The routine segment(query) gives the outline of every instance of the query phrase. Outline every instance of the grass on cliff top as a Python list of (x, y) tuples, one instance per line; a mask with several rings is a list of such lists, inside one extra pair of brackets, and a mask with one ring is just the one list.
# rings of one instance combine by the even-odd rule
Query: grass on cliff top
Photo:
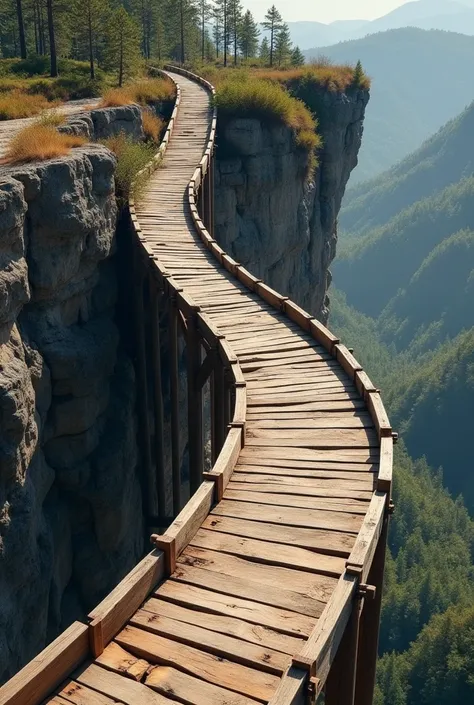
[(277, 83), (251, 75), (235, 77), (230, 76), (218, 84), (215, 101), (220, 115), (231, 117), (250, 117), (260, 119), (265, 122), (284, 125), (294, 130), (296, 145), (308, 153), (308, 167), (312, 172), (317, 165), (316, 156), (316, 150), (322, 146), (322, 140), (317, 131), (317, 121), (303, 102), (291, 96), (286, 89)]
[(267, 80), (286, 86), (299, 81), (311, 82), (315, 87), (319, 87), (332, 92), (337, 91), (345, 91), (353, 88), (370, 89), (370, 78), (363, 72), (357, 72), (356, 67), (349, 64), (337, 65), (331, 63), (326, 57), (321, 57), (312, 61), (311, 64), (295, 68), (291, 67), (285, 68), (268, 68), (255, 66), (235, 68), (231, 67), (225, 68), (210, 64), (203, 65), (196, 70), (214, 85), (217, 89), (221, 83), (226, 81), (233, 76), (240, 80), (250, 76)]
[(121, 134), (102, 141), (103, 144), (114, 153), (117, 158), (117, 165), (115, 173), (115, 178), (117, 193), (119, 200), (125, 202), (132, 196), (136, 202), (140, 201), (146, 185), (147, 179), (146, 175), (138, 176), (139, 172), (150, 162), (156, 152), (156, 145), (152, 144), (138, 143), (129, 138), (122, 132)]
[(166, 79), (157, 78), (155, 79), (145, 79), (120, 88), (112, 88), (105, 92), (99, 107), (117, 107), (125, 105), (136, 104), (146, 106), (156, 102), (169, 101), (174, 99), (175, 95), (175, 86), (171, 81)]
[(2, 164), (18, 164), (36, 161), (41, 161), (67, 155), (72, 148), (81, 146), (87, 141), (86, 138), (59, 133), (53, 125), (42, 124), (40, 122), (27, 126), (16, 134), (11, 141), (5, 156), (1, 161)]

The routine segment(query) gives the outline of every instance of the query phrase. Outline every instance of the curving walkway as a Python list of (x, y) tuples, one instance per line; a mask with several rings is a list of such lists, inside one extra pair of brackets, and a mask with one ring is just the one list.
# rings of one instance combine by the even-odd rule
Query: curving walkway
[(381, 521), (378, 517), (376, 532), (366, 518), (375, 498), (384, 500), (375, 490), (380, 457), (379, 432), (355, 385), (334, 357), (299, 326), (249, 290), (215, 260), (196, 233), (187, 196), (188, 183), (207, 146), (211, 114), (209, 93), (194, 81), (171, 73), (182, 89), (178, 115), (162, 167), (155, 172), (136, 215), (144, 241), (170, 273), (224, 335), (238, 359), (247, 385), (246, 440), (221, 500), (210, 511), (176, 560), (176, 570), (147, 596), (146, 591), (135, 600), (139, 608), (95, 661), (75, 674), (48, 702), (55, 705), (111, 705), (115, 703), (162, 705), (176, 701), (198, 705), (248, 705), (271, 702), (293, 702), (299, 687), (283, 683), (289, 668), (304, 662), (305, 644), (316, 644), (336, 608), (342, 611), (354, 596), (355, 582), (347, 581), (346, 561), (352, 562), (363, 532), (369, 525), (377, 542)]

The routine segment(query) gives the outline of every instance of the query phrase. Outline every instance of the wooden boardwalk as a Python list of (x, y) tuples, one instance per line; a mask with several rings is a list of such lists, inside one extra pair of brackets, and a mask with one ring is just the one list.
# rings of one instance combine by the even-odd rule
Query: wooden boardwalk
[[(181, 75), (170, 74), (181, 87), (180, 106), (163, 165), (152, 175), (147, 192), (136, 212), (142, 239), (160, 262), (225, 337), (240, 366), (246, 384), (245, 447), (237, 450), (235, 467), (220, 500), (199, 518), (199, 525), (188, 531), (178, 556), (166, 556), (171, 575), (160, 582), (164, 569), (155, 565), (159, 551), (130, 578), (131, 583), (145, 575), (154, 588), (137, 592), (132, 601), (121, 599), (127, 589), (127, 578), (110, 601), (90, 617), (100, 628), (91, 639), (104, 641), (95, 660), (84, 663), (46, 702), (56, 705), (111, 705), (116, 702), (132, 705), (164, 705), (175, 701), (197, 705), (242, 705), (303, 702), (305, 676), (319, 676), (314, 692), (319, 692), (335, 656), (330, 653), (340, 623), (344, 631), (361, 581), (365, 583), (383, 526), (390, 489), (378, 484), (381, 442), (391, 440), (391, 431), (377, 415), (376, 402), (365, 403), (373, 389), (345, 348), (335, 357), (307, 331), (250, 290), (218, 262), (196, 233), (188, 198), (188, 183), (208, 144), (211, 115), (210, 94), (203, 86)], [(121, 612), (133, 615), (112, 627), (102, 615), (122, 601), (128, 604)], [(213, 482), (206, 481), (195, 496), (212, 493)], [(191, 516), (200, 500), (193, 496), (184, 512)], [(87, 627), (76, 622), (74, 639), (81, 640)]]

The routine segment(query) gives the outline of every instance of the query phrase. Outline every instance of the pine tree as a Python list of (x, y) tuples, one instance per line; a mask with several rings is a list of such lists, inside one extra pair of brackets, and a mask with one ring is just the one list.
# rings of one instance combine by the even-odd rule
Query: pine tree
[(291, 54), (291, 62), (292, 66), (298, 67), (304, 65), (305, 61), (305, 58), (300, 49), (297, 45), (292, 51)]
[(205, 60), (206, 38), (206, 27), (207, 23), (211, 17), (212, 6), (210, 4), (207, 0), (199, 0), (200, 29), (201, 35), (201, 60), (204, 61)]
[(287, 24), (285, 22), (280, 28), (276, 36), (274, 52), (278, 66), (285, 65), (289, 61), (291, 54), (291, 49), (292, 45), (291, 41), (290, 32)]
[(122, 6), (110, 14), (107, 24), (106, 51), (106, 67), (110, 70), (116, 71), (118, 76), (118, 84), (121, 88), (126, 77), (132, 75), (140, 61), (140, 32), (137, 24)]
[(283, 22), (281, 15), (273, 4), (272, 7), (268, 10), (263, 22), (262, 25), (264, 29), (270, 32), (269, 53), (269, 60), (270, 66), (273, 66), (274, 50), (278, 31), (282, 28)]
[(238, 48), (242, 19), (242, 14), (243, 10), (240, 0), (228, 0), (230, 33), (230, 40), (232, 44), (234, 61), (234, 65), (237, 65)]
[(26, 43), (25, 28), (23, 16), (23, 9), (22, 0), (16, 0), (16, 9), (18, 26), (20, 47), (20, 55), (22, 59), (26, 59), (27, 55), (27, 48)]
[(355, 65), (352, 81), (352, 85), (355, 86), (359, 87), (361, 84), (362, 80), (364, 77), (364, 73), (361, 62), (362, 61), (358, 60), (356, 66)]
[(259, 57), (261, 61), (264, 66), (268, 65), (270, 60), (270, 47), (269, 42), (267, 37), (263, 37), (260, 47), (259, 52)]
[(58, 75), (57, 51), (56, 46), (55, 14), (53, 4), (53, 0), (46, 0), (47, 19), (49, 40), (50, 60), (50, 73), (51, 77), (57, 77)]
[(213, 32), (213, 36), (216, 56), (216, 59), (219, 59), (222, 42), (223, 34), (223, 19), (221, 9), (218, 5), (214, 5), (212, 9)]
[(242, 22), (240, 38), (240, 50), (244, 59), (247, 60), (256, 56), (258, 50), (259, 28), (251, 12), (247, 10), (243, 18)]
[(89, 60), (91, 80), (95, 80), (95, 65), (97, 42), (103, 28), (103, 23), (108, 4), (103, 0), (76, 0), (72, 7), (71, 18), (76, 35), (77, 40), (81, 46), (85, 47)]
[(227, 62), (230, 43), (230, 30), (231, 26), (230, 19), (230, 0), (216, 0), (216, 5), (218, 9), (222, 29), (221, 32), (221, 43), (223, 54), (223, 63), (226, 68)]

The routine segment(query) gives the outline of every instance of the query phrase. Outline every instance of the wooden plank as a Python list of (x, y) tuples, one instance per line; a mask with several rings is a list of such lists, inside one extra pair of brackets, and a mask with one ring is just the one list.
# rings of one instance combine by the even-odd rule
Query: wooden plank
[(305, 705), (308, 701), (307, 693), (306, 689), (308, 685), (308, 676), (306, 671), (293, 667), (291, 667), (281, 680), (278, 687), (268, 705)]
[[(269, 505), (275, 505), (277, 509), (296, 507), (318, 510), (324, 510), (330, 512), (342, 512), (360, 515), (360, 523), (365, 514), (369, 505), (369, 501), (336, 497), (322, 497), (308, 496), (305, 494), (293, 495), (275, 491), (273, 492), (254, 492), (247, 490), (227, 489), (224, 499), (229, 500), (235, 500), (240, 502), (264, 504)], [(334, 520), (337, 522), (338, 518), (334, 516)]]
[[(338, 577), (343, 572), (345, 563), (342, 558), (310, 551), (304, 548), (278, 543), (232, 535), (214, 530), (200, 529), (193, 539), (192, 544), (199, 547), (223, 552), (238, 556), (242, 556), (254, 561), (292, 568), (303, 569), (307, 571)], [(280, 530), (284, 533), (284, 529)]]
[(388, 499), (390, 499), (392, 482), (393, 462), (393, 439), (390, 435), (389, 437), (381, 437), (380, 458), (379, 472), (377, 479), (377, 490), (387, 493)]
[[(278, 477), (319, 479), (329, 481), (333, 479), (350, 481), (354, 487), (364, 488), (365, 487), (373, 488), (374, 484), (374, 480), (377, 481), (376, 471), (370, 466), (362, 466), (369, 469), (365, 471), (357, 471), (353, 472), (323, 467), (315, 469), (311, 468), (300, 468), (273, 467), (271, 464), (266, 465), (249, 465), (243, 463), (236, 465), (233, 475), (233, 480), (239, 481), (242, 475), (260, 475), (265, 476), (267, 482), (270, 477), (274, 476)], [(249, 478), (245, 481), (251, 481)]]
[[(178, 568), (182, 565), (189, 565), (235, 578), (239, 578), (254, 582), (261, 585), (261, 592), (266, 591), (270, 588), (292, 591), (296, 594), (306, 595), (315, 600), (326, 603), (335, 587), (337, 582), (334, 578), (273, 566), (256, 563), (229, 555), (188, 546), (178, 561)], [(293, 604), (288, 604), (287, 609), (298, 611)], [(265, 598), (261, 594), (259, 601), (263, 602)], [(229, 580), (230, 588), (234, 582)], [(278, 604), (277, 598), (272, 604)]]
[(182, 584), (169, 579), (154, 594), (159, 597), (175, 602), (184, 606), (207, 610), (212, 613), (240, 618), (252, 623), (266, 626), (291, 636), (307, 636), (316, 622), (313, 618), (286, 610), (239, 598), (233, 597), (216, 592), (211, 592), (194, 586)]
[(337, 530), (357, 533), (362, 522), (361, 517), (355, 514), (288, 507), (269, 506), (263, 503), (254, 503), (225, 499), (213, 509), (212, 515), (215, 515), (266, 521), (271, 523), (308, 528)]
[(187, 705), (255, 705), (256, 701), (238, 693), (233, 692), (197, 678), (169, 666), (157, 666), (152, 668), (144, 683), (148, 686), (162, 694)]
[(239, 466), (243, 465), (248, 466), (252, 465), (257, 466), (266, 467), (314, 470), (345, 470), (354, 473), (361, 473), (378, 472), (379, 466), (378, 462), (362, 463), (355, 459), (351, 461), (336, 461), (332, 459), (324, 460), (304, 460), (289, 458), (277, 458), (269, 456), (259, 456), (256, 454), (239, 459)]
[[(173, 579), (233, 596), (285, 609), (317, 618), (321, 613), (324, 602), (301, 594), (288, 587), (275, 587), (266, 582), (263, 589), (260, 580), (262, 576), (262, 572), (254, 569), (258, 566), (238, 558), (236, 562), (232, 557), (224, 554), (202, 551), (199, 555), (217, 557), (217, 561), (204, 559), (202, 568), (200, 568), (200, 559), (188, 554), (190, 550), (201, 551), (190, 546), (186, 554), (173, 575)], [(294, 638), (279, 633), (265, 627), (253, 626), (249, 636), (246, 629), (243, 637), (240, 625), (236, 636), (254, 642), (257, 634), (258, 644), (263, 638), (270, 639), (270, 647), (287, 653), (288, 641), (293, 642)], [(235, 574), (239, 565), (244, 572), (243, 578)], [(212, 628), (209, 623), (211, 615), (205, 613), (206, 627)], [(231, 575), (224, 572), (226, 568), (230, 570), (235, 569)], [(259, 634), (263, 629), (263, 637)], [(220, 616), (213, 619), (222, 619)], [(242, 623), (237, 619), (238, 625)], [(217, 571), (222, 568), (222, 573)]]
[(149, 666), (148, 662), (133, 655), (127, 652), (123, 649), (115, 642), (111, 642), (105, 649), (103, 653), (96, 659), (95, 663), (115, 671), (136, 681), (141, 682)]
[(199, 488), (194, 494), (177, 517), (166, 531), (164, 536), (175, 540), (176, 550), (176, 555), (179, 555), (189, 542), (196, 532), (204, 519), (208, 514), (213, 503), (214, 483), (209, 481), (204, 481)]
[[(332, 483), (322, 483), (315, 480), (313, 485), (296, 483), (290, 484), (283, 482), (253, 483), (239, 482), (237, 478), (229, 484), (228, 489), (238, 491), (261, 493), (276, 493), (292, 495), (300, 495), (304, 497), (322, 497), (330, 499), (336, 498), (340, 499), (359, 500), (370, 500), (371, 494), (370, 488), (365, 489), (352, 489), (349, 484), (347, 490), (338, 486), (332, 487)], [(272, 478), (279, 480), (283, 480), (286, 478)], [(312, 480), (306, 480), (308, 483)]]
[(135, 681), (94, 664), (92, 664), (75, 675), (75, 678), (79, 683), (106, 695), (117, 701), (126, 705), (171, 705), (172, 701), (153, 691), (143, 684)]
[(118, 643), (140, 656), (152, 662), (171, 666), (219, 686), (237, 692), (264, 702), (269, 700), (279, 681), (279, 677), (237, 664), (188, 646), (134, 627), (126, 627), (117, 637)]
[(301, 448), (275, 448), (269, 447), (261, 448), (253, 446), (244, 446), (239, 457), (246, 460), (249, 458), (269, 458), (317, 461), (326, 461), (333, 460), (337, 462), (347, 462), (370, 463), (378, 461), (379, 457), (379, 453), (374, 449), (368, 449), (367, 451), (360, 449), (317, 450)]
[[(71, 703), (74, 705), (115, 705), (116, 701), (108, 696), (93, 690), (73, 680), (67, 682), (59, 692), (60, 701), (62, 705), (66, 703)], [(48, 701), (48, 705), (56, 702), (53, 698), (53, 701)]]
[[(146, 612), (204, 628), (211, 631), (229, 635), (243, 641), (287, 654), (292, 655), (302, 647), (302, 639), (284, 634), (264, 626), (251, 624), (243, 620), (227, 616), (212, 614), (198, 610), (187, 608), (171, 602), (154, 598), (150, 599), (144, 603), (143, 608)], [(182, 564), (178, 568), (173, 577), (183, 582), (196, 585), (215, 590), (216, 584), (228, 582), (234, 585), (237, 579), (232, 580), (211, 572)], [(321, 614), (323, 606), (318, 603), (317, 615)], [(220, 582), (214, 578), (221, 578)]]
[(144, 558), (88, 616), (91, 623), (91, 645), (95, 656), (99, 655), (105, 646), (109, 643), (164, 575), (164, 557), (162, 551), (154, 550)]
[(373, 392), (368, 394), (367, 401), (369, 411), (374, 421), (375, 426), (380, 438), (389, 436), (392, 436), (392, 429), (380, 395), (378, 392)]
[(298, 655), (292, 660), (295, 667), (308, 662), (315, 664), (315, 671), (320, 682), (320, 687), (324, 684), (335, 656), (353, 607), (353, 602), (357, 586), (357, 577), (344, 574), (340, 579), (338, 584), (319, 621), (308, 640), (304, 645)]
[(229, 517), (209, 516), (203, 524), (202, 528), (250, 538), (258, 537), (259, 540), (285, 544), (337, 556), (348, 557), (354, 545), (354, 536), (343, 532), (308, 529), (287, 526), (283, 529), (277, 525), (263, 522), (257, 522)]
[(379, 447), (379, 442), (376, 434), (373, 430), (357, 429), (316, 429), (304, 430), (292, 429), (288, 431), (279, 428), (276, 432), (259, 431), (254, 434), (251, 430), (247, 437), (247, 445), (273, 446), (284, 445), (297, 447), (301, 446), (311, 448), (327, 448), (331, 449), (344, 448), (358, 448)]
[(143, 610), (138, 610), (130, 621), (131, 625), (174, 640), (227, 659), (231, 661), (274, 674), (281, 675), (289, 665), (290, 661), (287, 655), (269, 648), (243, 641), (232, 636), (224, 634), (158, 614)]
[[(240, 471), (234, 473), (228, 489), (234, 488), (234, 483), (254, 485), (273, 485), (271, 491), (279, 492), (281, 487), (285, 485), (296, 487), (295, 494), (303, 494), (307, 488), (320, 489), (332, 491), (336, 489), (368, 493), (368, 499), (374, 488), (376, 478), (375, 473), (346, 473), (342, 479), (335, 477), (333, 473), (323, 471), (317, 475), (308, 475), (300, 477), (296, 480), (289, 469), (285, 474), (278, 474), (266, 473), (265, 468), (259, 473), (251, 471), (247, 473), (242, 470), (242, 466), (238, 466)], [(250, 485), (247, 490), (253, 490)], [(340, 496), (335, 491), (334, 496)], [(357, 495), (349, 495), (353, 498)], [(254, 469), (255, 466), (248, 466)], [(264, 489), (259, 491), (269, 491)]]
[(5, 684), (0, 689), (0, 705), (37, 705), (61, 683), (77, 665), (89, 655), (89, 644), (88, 627), (80, 622), (75, 622), (48, 646)]
[(387, 501), (386, 494), (381, 492), (375, 492), (370, 503), (368, 510), (356, 540), (355, 544), (347, 561), (346, 568), (348, 572), (359, 576), (361, 582), (366, 583), (377, 545), (379, 539), (382, 531), (384, 517)]

